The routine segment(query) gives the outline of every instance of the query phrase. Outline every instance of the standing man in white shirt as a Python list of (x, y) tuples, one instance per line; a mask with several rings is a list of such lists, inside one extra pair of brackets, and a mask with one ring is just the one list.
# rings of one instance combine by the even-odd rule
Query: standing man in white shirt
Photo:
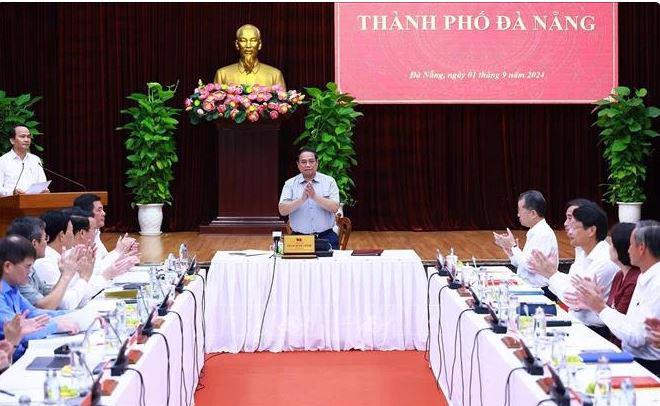
[(660, 347), (657, 342), (657, 336), (652, 335), (647, 326), (660, 317), (660, 222), (653, 220), (646, 220), (638, 222), (630, 237), (630, 245), (628, 251), (630, 256), (631, 264), (640, 268), (640, 273), (627, 313), (623, 314), (612, 308), (607, 306), (602, 290), (597, 281), (581, 278), (575, 281), (576, 293), (566, 296), (571, 305), (587, 308), (597, 313), (601, 319), (614, 335), (622, 341), (622, 349), (631, 353), (638, 362), (657, 375), (660, 375)]
[[(23, 126), (16, 126), (10, 140), (13, 149), (0, 157), (0, 196), (8, 196), (16, 194), (24, 194), (28, 187), (35, 183), (46, 182), (46, 177), (40, 159), (29, 152), (32, 139), (29, 129)], [(46, 188), (44, 192), (49, 191)]]
[[(619, 267), (610, 260), (609, 245), (605, 240), (607, 236), (607, 214), (594, 203), (580, 205), (572, 211), (573, 219), (568, 232), (570, 241), (573, 246), (581, 248), (581, 251), (576, 251), (576, 257), (567, 274), (557, 271), (557, 257), (548, 256), (536, 250), (533, 251), (529, 262), (529, 268), (540, 275), (547, 277), (549, 281), (549, 289), (563, 301), (566, 302), (566, 294), (576, 292), (570, 280), (573, 276), (585, 277), (597, 281), (606, 299), (609, 295), (611, 283)], [(596, 332), (607, 338), (608, 332), (598, 314), (590, 310), (572, 307), (569, 312), (575, 317)]]
[(498, 234), (494, 232), (495, 244), (501, 247), (510, 259), (511, 264), (517, 268), (517, 274), (534, 287), (544, 288), (548, 287), (548, 279), (528, 269), (527, 263), (533, 250), (537, 250), (548, 256), (558, 253), (558, 245), (556, 235), (545, 220), (546, 202), (541, 192), (534, 190), (530, 190), (520, 194), (517, 204), (518, 208), (517, 215), (521, 224), (529, 229), (526, 235), (526, 239), (523, 249), (520, 248), (514, 236), (507, 227), (507, 234)]

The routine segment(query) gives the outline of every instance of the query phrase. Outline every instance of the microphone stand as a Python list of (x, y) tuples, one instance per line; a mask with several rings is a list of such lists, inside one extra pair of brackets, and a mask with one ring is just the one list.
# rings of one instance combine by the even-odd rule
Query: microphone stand
[(20, 180), (22, 176), (23, 171), (24, 173), (25, 164), (26, 163), (22, 162), (22, 168), (20, 172), (16, 183), (14, 188), (13, 189), (12, 194), (15, 194), (16, 192), (17, 187)]
[(92, 384), (90, 389), (91, 395), (89, 399), (89, 403), (86, 402), (87, 398), (87, 394), (85, 397), (81, 402), (80, 405), (88, 404), (93, 405), (97, 405), (101, 397), (100, 379), (103, 375), (103, 372), (100, 373), (98, 378), (95, 378), (93, 373), (90, 369), (81, 351), (73, 351), (78, 357), (79, 361), (83, 366), (86, 372), (88, 373), (92, 380)]
[(39, 161), (39, 166), (45, 171), (49, 173), (67, 181), (74, 184), (82, 189), (82, 191), (87, 191), (87, 187), (80, 183), (75, 181), (72, 179), (60, 174), (47, 168), (40, 162)]

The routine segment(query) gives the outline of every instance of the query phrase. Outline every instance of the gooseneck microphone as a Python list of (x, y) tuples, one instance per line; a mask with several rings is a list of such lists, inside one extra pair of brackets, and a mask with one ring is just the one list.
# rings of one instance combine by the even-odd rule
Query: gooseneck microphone
[(86, 186), (74, 180), (59, 173), (49, 169), (45, 167), (42, 163), (43, 162), (39, 162), (39, 166), (45, 171), (60, 178), (65, 180), (79, 187), (84, 191), (88, 191), (87, 190)]
[(15, 194), (16, 192), (17, 187), (21, 178), (23, 171), (24, 173), (25, 164), (26, 163), (22, 162), (22, 167), (18, 177), (14, 188), (13, 189), (12, 194)]

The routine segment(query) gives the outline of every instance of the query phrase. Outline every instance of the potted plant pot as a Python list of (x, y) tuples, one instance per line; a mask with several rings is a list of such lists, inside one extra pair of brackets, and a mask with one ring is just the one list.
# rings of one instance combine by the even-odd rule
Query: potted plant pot
[(140, 234), (145, 236), (162, 234), (161, 227), (162, 225), (163, 215), (162, 211), (163, 203), (157, 204), (137, 204), (138, 208), (138, 220), (140, 227)]
[(623, 222), (634, 223), (638, 222), (641, 218), (641, 210), (642, 202), (634, 202), (630, 203), (624, 202), (617, 202), (618, 208), (618, 214), (619, 222)]

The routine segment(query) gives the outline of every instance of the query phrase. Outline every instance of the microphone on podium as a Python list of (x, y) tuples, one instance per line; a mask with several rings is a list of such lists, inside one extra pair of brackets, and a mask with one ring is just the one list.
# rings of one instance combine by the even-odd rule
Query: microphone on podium
[(87, 190), (86, 186), (74, 180), (59, 173), (49, 169), (45, 167), (42, 163), (43, 162), (39, 162), (39, 166), (45, 171), (49, 173), (67, 181), (79, 187), (84, 191), (88, 191)]

